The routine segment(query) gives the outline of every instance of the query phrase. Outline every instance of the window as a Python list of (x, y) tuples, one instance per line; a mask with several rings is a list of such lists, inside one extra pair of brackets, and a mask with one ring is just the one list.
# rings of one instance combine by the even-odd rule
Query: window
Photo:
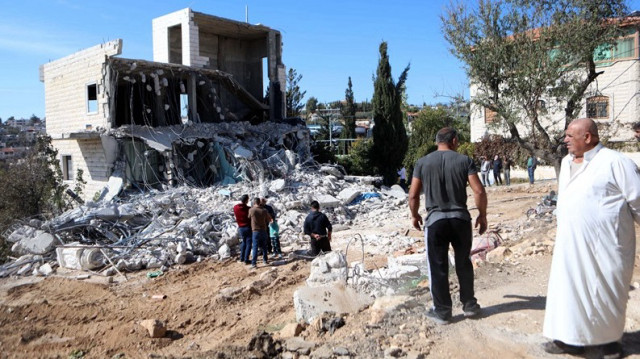
[(72, 160), (71, 155), (63, 155), (62, 158), (62, 170), (63, 180), (71, 180), (73, 179), (72, 174)]
[(594, 96), (587, 99), (587, 117), (592, 119), (603, 118), (609, 118), (609, 98), (605, 96)]
[(618, 38), (615, 45), (612, 46), (608, 44), (601, 45), (596, 48), (594, 52), (594, 61), (599, 65), (603, 66), (610, 65), (614, 60), (637, 58), (636, 50), (636, 46), (635, 46), (637, 34), (635, 29), (628, 29), (623, 37)]
[(497, 113), (494, 111), (490, 109), (485, 107), (485, 123), (491, 123), (495, 121), (496, 119)]
[(87, 113), (97, 113), (98, 111), (97, 90), (97, 85), (95, 84), (91, 84), (87, 85)]

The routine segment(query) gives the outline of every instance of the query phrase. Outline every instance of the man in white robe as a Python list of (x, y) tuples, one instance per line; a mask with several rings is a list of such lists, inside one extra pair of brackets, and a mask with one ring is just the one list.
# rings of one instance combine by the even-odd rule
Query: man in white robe
[(567, 128), (564, 141), (570, 153), (562, 161), (559, 179), (559, 194), (557, 208), (557, 233), (548, 288), (543, 335), (553, 340), (543, 345), (545, 351), (555, 354), (581, 354), (586, 346), (599, 346), (602, 358), (619, 358), (622, 351), (620, 341), (624, 330), (625, 314), (635, 257), (635, 234), (634, 221), (638, 222), (640, 214), (640, 176), (637, 166), (627, 157), (615, 151), (603, 147), (599, 142), (597, 126), (591, 119), (579, 119), (573, 121)]

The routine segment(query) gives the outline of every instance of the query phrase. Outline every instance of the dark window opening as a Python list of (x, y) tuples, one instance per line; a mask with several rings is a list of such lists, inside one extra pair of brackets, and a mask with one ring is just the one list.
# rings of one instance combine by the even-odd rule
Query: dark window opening
[(87, 112), (90, 113), (97, 113), (98, 111), (97, 90), (97, 85), (95, 84), (91, 84), (87, 86)]
[(62, 170), (63, 180), (71, 180), (73, 179), (72, 172), (72, 157), (69, 155), (63, 155), (62, 158)]

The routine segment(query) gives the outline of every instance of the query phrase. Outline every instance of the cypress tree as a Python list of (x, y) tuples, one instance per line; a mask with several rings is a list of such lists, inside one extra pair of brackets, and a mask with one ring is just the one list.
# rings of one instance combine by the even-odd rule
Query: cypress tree
[(348, 86), (345, 92), (345, 97), (346, 105), (343, 110), (344, 124), (345, 124), (343, 132), (342, 131), (343, 138), (351, 139), (356, 137), (355, 128), (355, 117), (356, 109), (354, 101), (354, 96), (352, 88), (352, 81), (350, 76), (348, 79)]
[(409, 69), (409, 64), (404, 70), (395, 84), (393, 80), (387, 52), (387, 43), (383, 41), (379, 46), (380, 57), (375, 79), (374, 80), (374, 93), (372, 101), (374, 126), (373, 135), (372, 160), (378, 171), (383, 177), (384, 184), (391, 185), (396, 182), (398, 169), (402, 168), (402, 163), (408, 147), (408, 140), (401, 110), (403, 87), (405, 83)]

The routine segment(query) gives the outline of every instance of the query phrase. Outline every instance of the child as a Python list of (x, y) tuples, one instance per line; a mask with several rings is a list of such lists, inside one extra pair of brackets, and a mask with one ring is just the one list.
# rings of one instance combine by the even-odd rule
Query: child
[(273, 220), (269, 225), (269, 229), (270, 237), (272, 245), (273, 253), (279, 255), (280, 260), (281, 259), (283, 258), (280, 246), (279, 237), (279, 227), (277, 221)]

